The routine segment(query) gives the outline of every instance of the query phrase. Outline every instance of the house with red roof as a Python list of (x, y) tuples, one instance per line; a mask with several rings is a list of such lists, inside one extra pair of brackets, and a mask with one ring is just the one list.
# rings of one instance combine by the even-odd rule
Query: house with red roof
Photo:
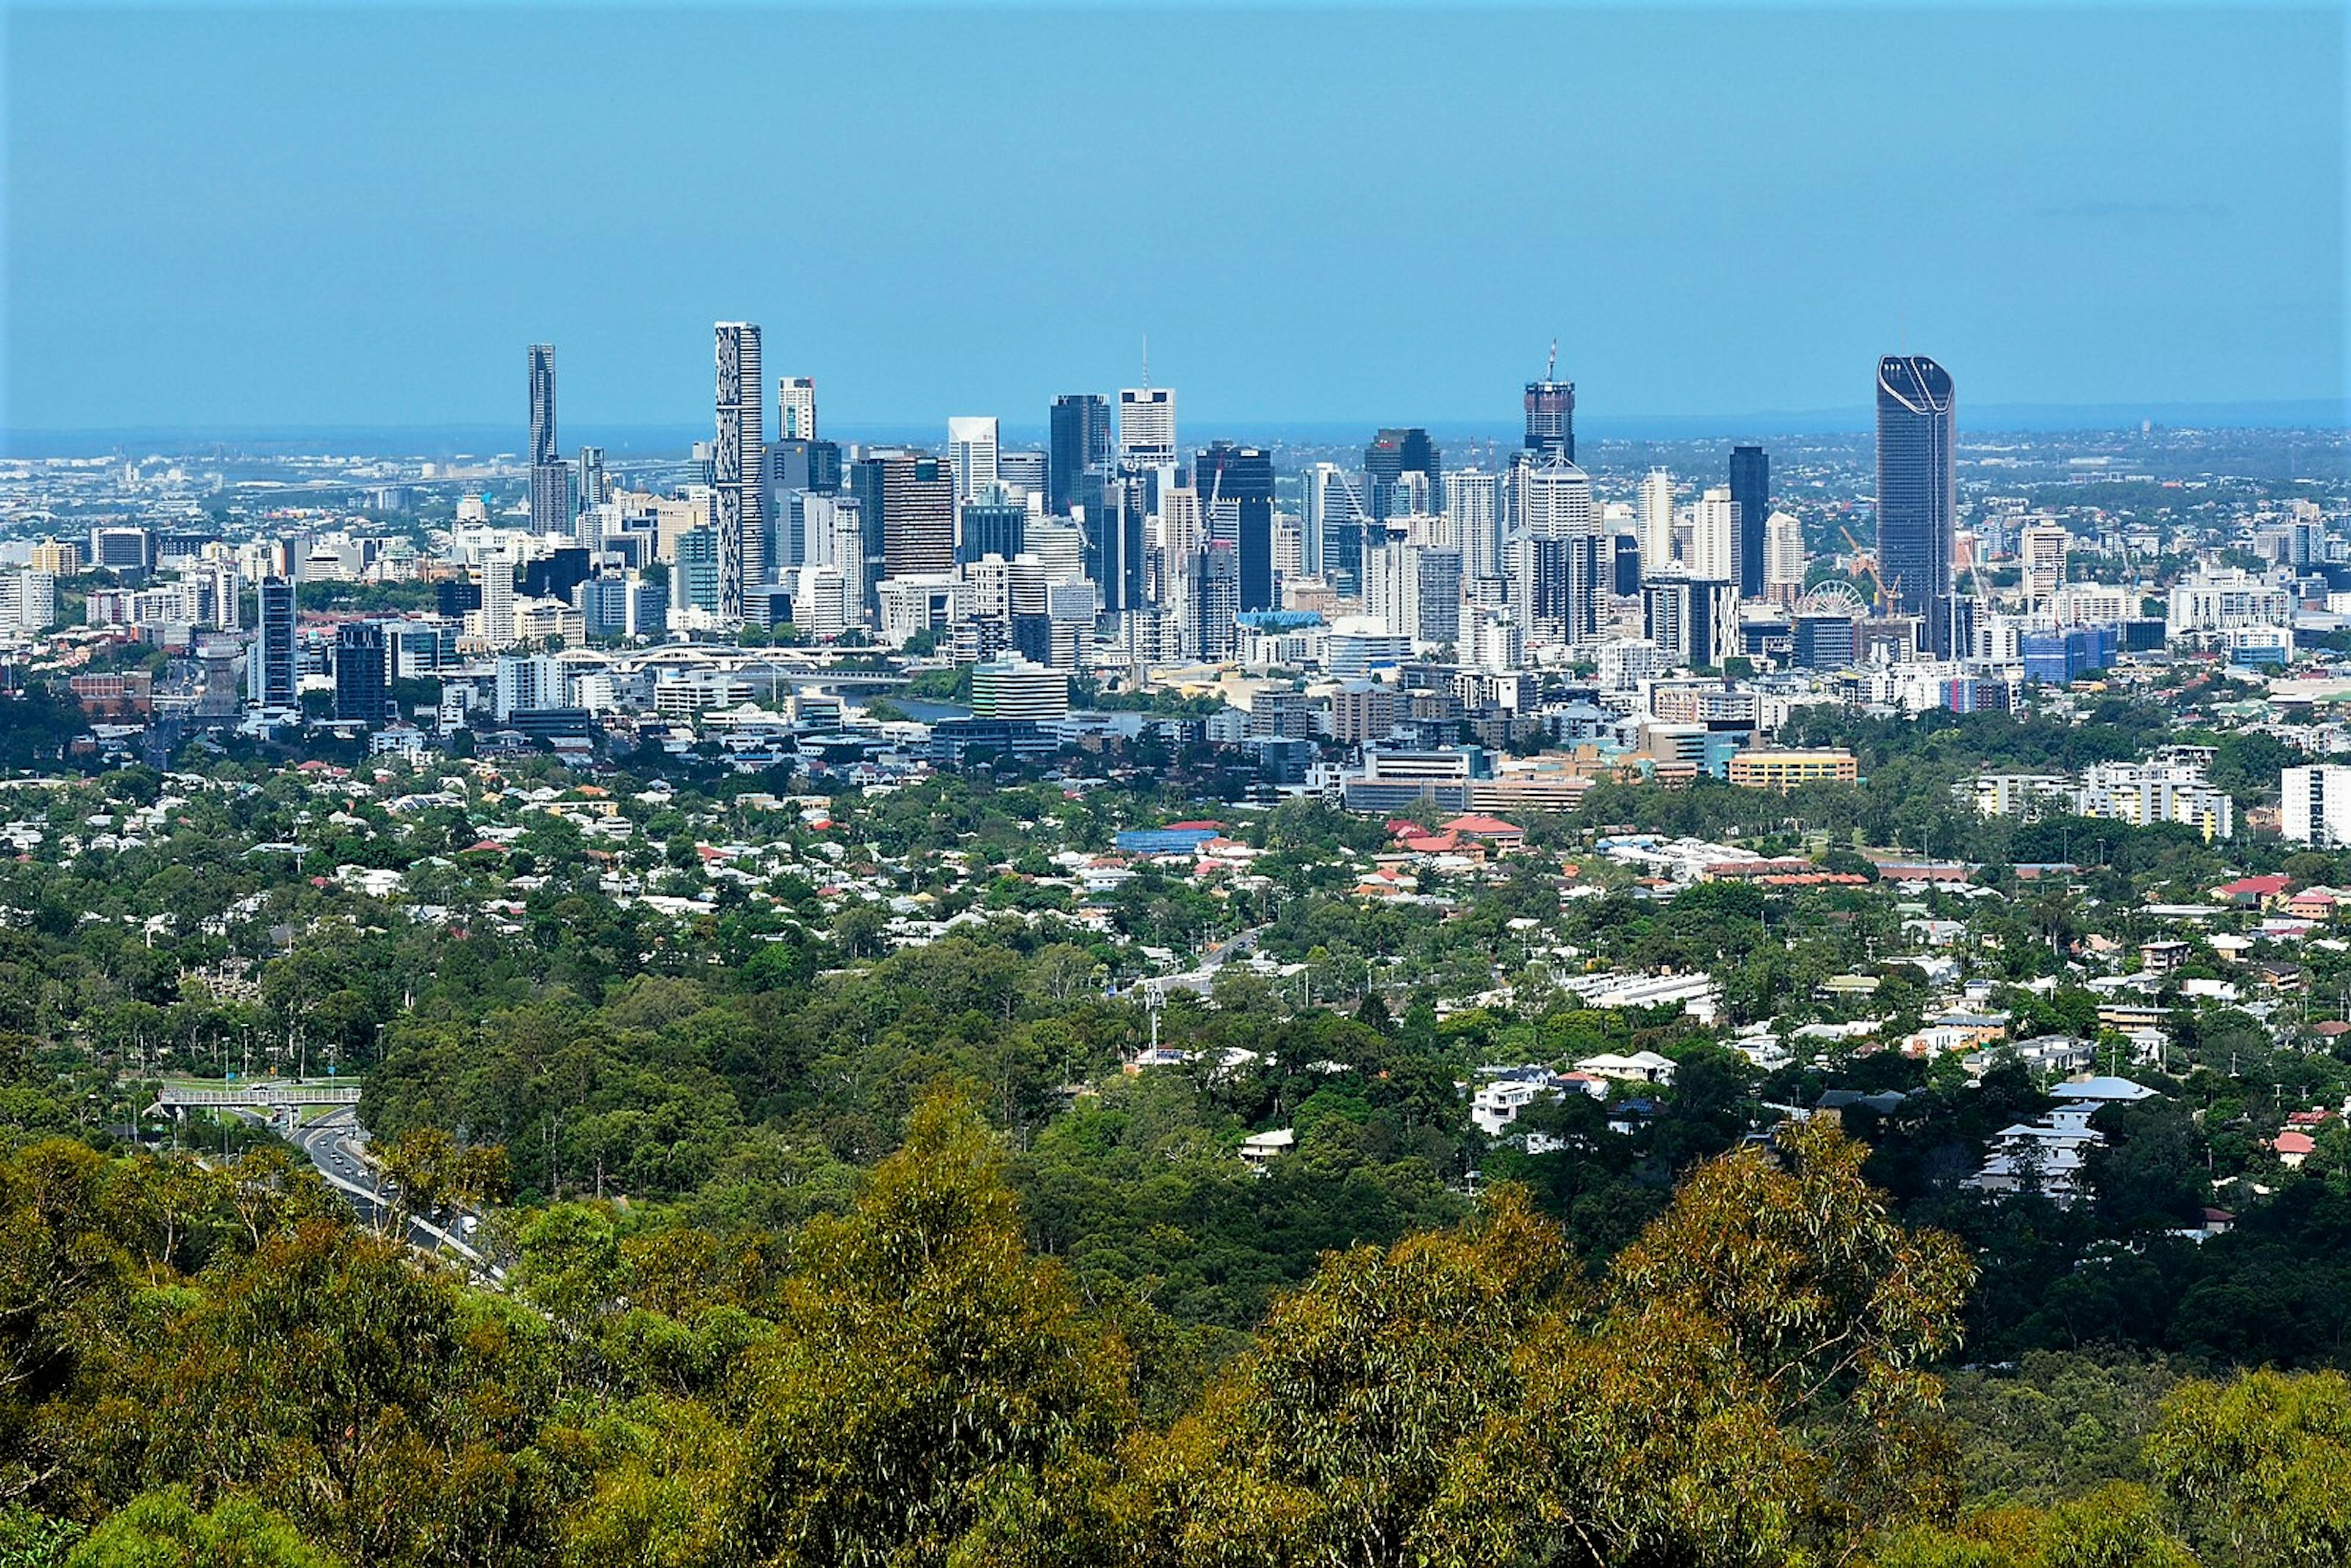
[(2268, 1145), (2287, 1169), (2298, 1169), (2315, 1149), (2314, 1140), (2308, 1133), (2297, 1130), (2287, 1130), (2281, 1133)]
[(2242, 877), (2212, 889), (2212, 894), (2218, 900), (2241, 906), (2270, 906), (2283, 898), (2291, 886), (2291, 878), (2283, 874), (2267, 874)]
[(1499, 850), (1508, 850), (1523, 844), (1526, 836), (1523, 829), (1500, 819), (1470, 812), (1440, 824), (1438, 831), (1485, 842)]

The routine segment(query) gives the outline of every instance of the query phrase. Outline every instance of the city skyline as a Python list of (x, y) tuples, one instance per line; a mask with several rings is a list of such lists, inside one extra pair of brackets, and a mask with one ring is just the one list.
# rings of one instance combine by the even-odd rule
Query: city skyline
[[(469, 8), (437, 14), (132, 12), (104, 5), (12, 19), (8, 429), (456, 426), (503, 423), (506, 342), (560, 341), (575, 431), (688, 424), (697, 358), (679, 346), (716, 318), (766, 321), (772, 352), (825, 383), (833, 428), (914, 427), (968, 409), (1040, 409), (1071, 385), (1134, 385), (1147, 339), (1200, 432), (1294, 421), (1501, 423), (1490, 389), (1535, 381), (1551, 340), (1589, 419), (1751, 418), (1813, 410), (1863, 415), (1849, 367), (1913, 343), (1969, 365), (1972, 406), (2169, 407), (2341, 399), (2341, 17), (2305, 10), (2153, 7), (2119, 30), (2087, 16), (1985, 7), (1860, 15), (1781, 8), (1445, 14), (1266, 9), (1213, 83), (1186, 74), (1184, 39), (1214, 20), (987, 8), (640, 14)], [(823, 200), (789, 202), (699, 109), (628, 140), (576, 85), (619, 51), (658, 76), (720, 26), (806, 65), (778, 90), (778, 131), (823, 173)], [(1212, 225), (1066, 233), (1030, 220), (1010, 192), (1091, 180), (1107, 148), (1061, 131), (1150, 101), (1161, 133), (1116, 142), (1141, 184), (1233, 190), (1248, 243)], [(528, 123), (590, 204), (538, 212), (478, 152)], [(1370, 170), (1508, 225), (1383, 225), (1364, 183)], [(932, 164), (949, 125), (990, 174), (895, 209), (867, 195)], [(1555, 122), (1559, 172), (1531, 173), (1496, 153), (1531, 107)], [(1064, 100), (1052, 117), (979, 93), (994, 61), (1016, 61)], [(1870, 130), (1924, 109), (1937, 130), (1901, 156)], [(2192, 64), (2208, 114), (2174, 115), (2167, 84)], [(1763, 101), (1725, 96), (1732, 76), (1784, 83)], [(626, 237), (656, 228), (684, 237), (649, 260)], [(1432, 28), (1450, 45), (1431, 62), (1397, 46)], [(832, 68), (883, 44), (887, 76)], [(1579, 60), (1572, 91), (1543, 62)]]

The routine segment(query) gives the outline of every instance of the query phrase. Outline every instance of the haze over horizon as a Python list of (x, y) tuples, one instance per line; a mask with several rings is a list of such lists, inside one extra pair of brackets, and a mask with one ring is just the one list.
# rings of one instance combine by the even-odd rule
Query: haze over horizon
[(1910, 349), (1951, 367), (1963, 409), (2342, 406), (2344, 15), (2329, 7), (2079, 9), (1358, 11), (1316, 6), (1170, 14), (1137, 9), (527, 7), (135, 10), (16, 6), (9, 16), (5, 427), (15, 432), (511, 426), (522, 412), (524, 345), (557, 344), (566, 428), (686, 427), (708, 417), (712, 319), (761, 321), (769, 375), (814, 374), (832, 428), (911, 428), (969, 412), (1034, 425), (1054, 393), (1135, 383), (1147, 335), (1153, 382), (1176, 387), (1186, 428), (1390, 422), (1500, 426), (1555, 336), (1586, 422), (1759, 422), (1866, 407), (1876, 355)]

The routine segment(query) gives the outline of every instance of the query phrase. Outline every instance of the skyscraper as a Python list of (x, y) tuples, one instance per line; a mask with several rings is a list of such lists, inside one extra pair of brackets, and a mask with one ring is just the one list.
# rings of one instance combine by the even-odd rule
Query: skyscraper
[(1954, 389), (1949, 371), (1928, 357), (1885, 356), (1877, 370), (1876, 422), (1878, 566), (1897, 612), (1923, 618), (1925, 648), (1938, 657), (1949, 657), (1953, 648), (1951, 592), (1955, 497)]
[(583, 446), (580, 449), (577, 473), (578, 486), (577, 506), (580, 511), (586, 512), (604, 503), (607, 498), (604, 450), (601, 446)]
[(760, 329), (747, 322), (722, 322), (716, 324), (716, 432), (712, 472), (716, 503), (718, 563), (717, 614), (726, 621), (744, 615), (746, 589), (764, 581), (764, 440)]
[(1549, 369), (1544, 379), (1526, 384), (1524, 395), (1524, 448), (1530, 452), (1562, 457), (1571, 463), (1575, 460), (1573, 382), (1553, 380)]
[(1120, 460), (1141, 466), (1157, 466), (1175, 463), (1176, 451), (1176, 397), (1171, 388), (1143, 388), (1120, 391), (1118, 437)]
[(1108, 614), (1144, 609), (1147, 527), (1153, 487), (1148, 475), (1133, 465), (1123, 465), (1102, 487), (1101, 505), (1090, 507), (1085, 522), (1087, 573), (1100, 590), (1100, 608)]
[(537, 534), (570, 533), (574, 527), (569, 467), (559, 455), (556, 412), (556, 384), (553, 345), (531, 344), (528, 350), (530, 444), (529, 502), (532, 531)]
[(1703, 492), (1693, 518), (1692, 547), (1687, 565), (1687, 574), (1694, 578), (1724, 581), (1737, 580), (1736, 551), (1742, 527), (1739, 507), (1728, 486), (1710, 486)]
[(1050, 446), (1047, 509), (1057, 516), (1069, 516), (1077, 500), (1081, 478), (1088, 468), (1106, 467), (1112, 459), (1113, 439), (1108, 401), (1099, 393), (1060, 395), (1051, 405), (1050, 416)]
[(1730, 498), (1739, 507), (1738, 529), (1733, 555), (1737, 569), (1735, 575), (1742, 598), (1761, 598), (1765, 584), (1765, 527), (1770, 515), (1770, 467), (1768, 455), (1760, 444), (1735, 445), (1729, 461), (1729, 487)]
[(1656, 577), (1667, 574), (1673, 566), (1674, 482), (1668, 470), (1654, 466), (1641, 480), (1637, 499), (1638, 538), (1644, 576)]
[[(1272, 567), (1272, 510), (1274, 482), (1270, 455), (1266, 450), (1219, 441), (1196, 454), (1194, 480), (1213, 538), (1229, 538), (1234, 545), (1239, 609), (1242, 612), (1277, 608)], [(1224, 533), (1220, 517), (1229, 516), (1230, 535)]]
[(334, 667), (334, 711), (337, 721), (380, 725), (387, 716), (389, 688), (386, 633), (381, 623), (346, 623), (338, 630)]
[(869, 583), (886, 578), (951, 571), (955, 564), (956, 515), (951, 468), (936, 456), (900, 451), (871, 454), (852, 465), (851, 491), (860, 504), (862, 549)]
[(784, 377), (778, 382), (779, 436), (780, 440), (812, 442), (817, 439), (815, 385), (812, 377)]
[(1365, 450), (1364, 467), (1368, 482), (1370, 514), (1374, 521), (1383, 521), (1407, 509), (1395, 504), (1396, 492), (1405, 474), (1417, 474), (1425, 478), (1430, 509), (1441, 509), (1443, 501), (1441, 455), (1425, 429), (1416, 427), (1381, 429)]
[(298, 706), (298, 667), (296, 645), (297, 612), (296, 587), (290, 580), (274, 578), (264, 580), (257, 587), (257, 622), (259, 636), (254, 646), (254, 664), (248, 685), (256, 706), (278, 710)]
[(957, 416), (949, 418), (947, 433), (948, 455), (954, 476), (956, 500), (960, 504), (975, 499), (998, 480), (998, 421), (991, 416)]
[(1781, 511), (1767, 519), (1765, 538), (1765, 591), (1767, 594), (1791, 603), (1800, 595), (1806, 574), (1807, 564), (1801, 525), (1797, 517)]
[(556, 386), (553, 345), (541, 343), (530, 345), (528, 351), (529, 413), (530, 462), (533, 466), (557, 460)]
[(1308, 576), (1336, 578), (1350, 585), (1359, 583), (1365, 532), (1371, 519), (1363, 491), (1353, 474), (1334, 464), (1321, 461), (1309, 465), (1302, 476), (1303, 555)]

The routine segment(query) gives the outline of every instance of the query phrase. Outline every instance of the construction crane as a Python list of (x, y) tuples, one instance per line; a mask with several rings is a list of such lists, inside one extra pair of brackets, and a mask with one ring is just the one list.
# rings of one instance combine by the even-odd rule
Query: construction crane
[(1849, 528), (1841, 526), (1838, 530), (1853, 554), (1855, 570), (1867, 577), (1876, 590), (1875, 611), (1880, 616), (1886, 615), (1898, 601), (1899, 578), (1889, 583), (1882, 575), (1876, 556), (1863, 548)]

